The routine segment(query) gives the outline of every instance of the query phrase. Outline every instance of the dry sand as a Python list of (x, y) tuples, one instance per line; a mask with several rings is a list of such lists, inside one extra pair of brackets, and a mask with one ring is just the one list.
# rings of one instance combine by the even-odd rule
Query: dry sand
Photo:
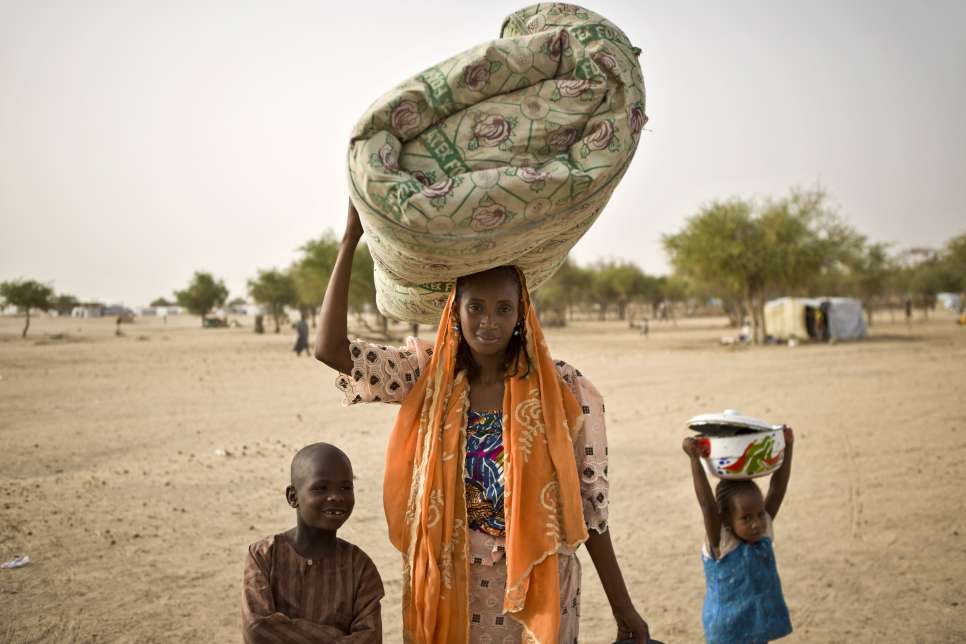
[[(385, 581), (384, 619), (387, 642), (400, 642), (400, 561), (386, 539), (380, 493), (385, 441), (396, 408), (377, 405), (343, 409), (333, 385), (334, 373), (312, 359), (292, 356), (292, 334), (256, 336), (248, 329), (201, 330), (195, 318), (127, 324), (124, 337), (114, 337), (113, 320), (35, 320), (26, 342), (18, 338), (22, 319), (0, 318), (0, 561), (28, 553), (35, 562), (18, 570), (0, 570), (0, 642), (238, 642), (241, 564), (248, 543), (291, 526), (294, 517), (282, 498), (292, 451), (309, 441), (326, 440), (345, 446), (358, 476), (356, 510), (341, 535), (370, 553)], [(731, 407), (796, 428), (797, 448), (788, 497), (776, 523), (778, 563), (795, 630), (788, 642), (960, 642), (966, 640), (966, 362), (966, 330), (944, 317), (924, 323), (876, 325), (869, 341), (825, 346), (724, 348), (715, 341), (729, 331), (716, 320), (684, 321), (677, 330), (655, 324), (648, 340), (617, 323), (583, 323), (547, 334), (555, 355), (576, 365), (596, 383), (607, 399), (611, 482), (611, 531), (630, 589), (655, 636), (670, 643), (702, 641), (700, 618), (704, 584), (698, 552), (703, 530), (681, 445), (686, 418)], [(599, 583), (585, 555), (581, 642), (610, 643), (615, 630)]]

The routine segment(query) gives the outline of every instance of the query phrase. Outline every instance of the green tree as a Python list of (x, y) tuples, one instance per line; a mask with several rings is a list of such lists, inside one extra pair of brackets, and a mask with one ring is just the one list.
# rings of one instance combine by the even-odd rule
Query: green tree
[(32, 280), (21, 280), (0, 283), (0, 295), (3, 299), (5, 304), (14, 306), (25, 313), (25, 324), (21, 337), (25, 337), (29, 328), (32, 308), (44, 311), (49, 310), (52, 306), (52, 300), (54, 292), (51, 286)]
[[(338, 253), (339, 243), (330, 231), (318, 239), (311, 240), (300, 248), (302, 255), (294, 264), (291, 269), (295, 284), (299, 308), (303, 311), (311, 311), (314, 325), (316, 311), (320, 304), (331, 274)], [(353, 274), (352, 279), (356, 279), (357, 275)]]
[(210, 273), (197, 271), (186, 289), (175, 292), (177, 303), (193, 314), (201, 316), (203, 325), (205, 316), (213, 309), (224, 304), (228, 296), (228, 290), (223, 281), (215, 279)]
[(51, 303), (51, 309), (56, 310), (59, 315), (64, 316), (69, 316), (72, 312), (74, 308), (80, 304), (79, 300), (75, 296), (67, 294), (59, 294), (52, 298)]
[(592, 278), (590, 270), (579, 267), (569, 256), (550, 279), (534, 292), (534, 298), (542, 320), (551, 325), (565, 325), (568, 318), (572, 318), (574, 308), (585, 302), (589, 296)]
[(164, 307), (171, 306), (175, 304), (175, 302), (169, 300), (164, 297), (160, 297), (151, 301), (150, 304), (151, 307)]
[[(299, 248), (302, 254), (290, 269), (297, 299), (293, 305), (303, 310), (311, 311), (313, 318), (321, 302), (335, 263), (339, 248), (339, 243), (331, 232), (327, 232), (318, 239), (311, 240)], [(367, 245), (363, 242), (357, 248), (353, 257), (352, 272), (349, 291), (349, 311), (355, 315), (358, 321), (368, 328), (364, 315), (370, 311), (374, 312), (381, 331), (384, 335), (388, 333), (388, 319), (380, 313), (377, 307), (374, 271), (374, 261)]]
[(949, 240), (944, 248), (942, 259), (944, 276), (943, 281), (948, 291), (963, 294), (966, 290), (966, 232)]
[(697, 215), (690, 217), (681, 233), (663, 236), (663, 244), (677, 274), (709, 286), (721, 294), (721, 298), (739, 301), (752, 316), (757, 342), (760, 323), (758, 303), (763, 301), (766, 282), (767, 261), (762, 252), (764, 245), (764, 232), (755, 219), (751, 202), (735, 198), (727, 201), (716, 201), (702, 208)]
[(803, 294), (820, 282), (823, 275), (840, 270), (846, 258), (861, 242), (861, 238), (828, 207), (826, 194), (821, 188), (809, 191), (793, 190), (787, 198), (766, 201), (761, 207), (750, 201), (738, 199), (713, 202), (687, 221), (684, 231), (663, 237), (664, 246), (678, 275), (715, 289), (723, 300), (737, 300), (751, 317), (756, 343), (764, 336), (764, 305), (767, 298), (787, 294)]
[(957, 254), (961, 252), (960, 245), (964, 243), (960, 237), (953, 238), (940, 252), (929, 248), (914, 248), (903, 253), (900, 260), (902, 264), (900, 282), (905, 287), (907, 295), (922, 309), (924, 317), (928, 317), (928, 310), (935, 308), (938, 292), (961, 292), (965, 285), (961, 267), (962, 257)]
[(362, 316), (366, 311), (371, 310), (375, 313), (380, 330), (384, 335), (388, 333), (388, 319), (379, 312), (377, 305), (374, 272), (374, 260), (366, 244), (362, 243), (357, 248), (353, 258), (352, 272), (349, 293), (349, 309), (364, 323)]
[(888, 251), (888, 244), (882, 243), (870, 243), (865, 245), (847, 261), (849, 272), (849, 292), (857, 296), (862, 300), (868, 318), (869, 326), (873, 324), (874, 312), (886, 295), (894, 273), (897, 269), (896, 263)]
[(676, 320), (673, 312), (675, 303), (685, 302), (691, 292), (692, 288), (688, 281), (679, 276), (672, 275), (668, 276), (649, 277), (651, 284), (645, 296), (646, 301), (651, 305), (652, 316), (656, 316), (661, 302), (666, 303), (666, 310), (676, 327)]
[(265, 307), (274, 319), (276, 333), (280, 333), (280, 321), (285, 311), (285, 306), (296, 306), (298, 301), (294, 279), (290, 273), (277, 270), (273, 268), (268, 270), (259, 270), (256, 278), (248, 280), (248, 292), (255, 302)]
[(659, 292), (658, 279), (646, 274), (639, 266), (630, 262), (619, 262), (611, 266), (608, 270), (615, 285), (618, 295), (616, 303), (619, 320), (626, 320), (627, 307), (634, 302), (654, 300)]

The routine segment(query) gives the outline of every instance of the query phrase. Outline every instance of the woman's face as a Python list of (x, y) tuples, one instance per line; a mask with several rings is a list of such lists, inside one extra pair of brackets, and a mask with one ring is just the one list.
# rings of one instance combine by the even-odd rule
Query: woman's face
[(462, 334), (474, 355), (484, 356), (503, 355), (521, 316), (519, 287), (515, 280), (503, 271), (488, 271), (469, 278), (460, 286), (459, 319)]

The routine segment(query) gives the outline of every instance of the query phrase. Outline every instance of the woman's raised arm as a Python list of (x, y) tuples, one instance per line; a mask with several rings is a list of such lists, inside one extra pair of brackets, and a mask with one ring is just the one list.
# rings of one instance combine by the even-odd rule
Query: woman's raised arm
[(358, 213), (350, 200), (346, 228), (331, 276), (323, 298), (315, 352), (316, 358), (341, 373), (347, 373), (352, 370), (353, 364), (349, 349), (347, 317), (348, 313), (348, 299), (353, 256), (363, 232)]

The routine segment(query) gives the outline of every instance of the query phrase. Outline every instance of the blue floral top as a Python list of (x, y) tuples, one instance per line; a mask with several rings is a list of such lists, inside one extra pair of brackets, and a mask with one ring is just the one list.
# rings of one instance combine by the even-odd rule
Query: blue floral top
[(470, 410), (468, 413), (465, 470), (464, 477), (465, 481), (467, 512), (470, 528), (481, 531), (492, 536), (505, 536), (504, 497), (503, 471), (504, 467), (504, 452), (502, 428), (502, 411), (482, 411)]

